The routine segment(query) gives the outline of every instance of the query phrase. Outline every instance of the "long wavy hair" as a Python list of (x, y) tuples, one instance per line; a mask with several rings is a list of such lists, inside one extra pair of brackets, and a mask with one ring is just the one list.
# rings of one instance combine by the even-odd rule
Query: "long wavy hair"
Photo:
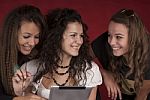
[[(7, 16), (4, 22), (4, 24), (2, 30), (1, 37), (0, 48), (0, 79), (3, 80), (2, 83), (3, 87), (7, 94), (12, 95), (14, 94), (12, 84), (12, 77), (14, 74), (14, 67), (20, 63), (20, 60), (23, 58), (18, 58), (18, 52), (19, 52), (17, 47), (18, 43), (18, 31), (20, 28), (23, 21), (32, 22), (36, 24), (39, 27), (40, 31), (40, 42), (42, 38), (42, 37), (41, 33), (45, 33), (45, 29), (44, 31), (46, 25), (45, 20), (41, 12), (38, 8), (31, 5), (24, 5), (19, 7), (18, 7), (11, 11)], [(34, 51), (33, 53), (34, 49), (31, 54), (33, 56), (35, 52)], [(40, 43), (37, 47), (38, 49), (39, 47)], [(25, 55), (22, 56), (26, 57)]]
[[(55, 69), (56, 71), (56, 64), (57, 66), (58, 62), (61, 62), (60, 54), (62, 54), (62, 45), (63, 34), (67, 27), (68, 23), (73, 22), (79, 22), (83, 27), (83, 32), (84, 36), (83, 39), (83, 43), (81, 47), (80, 46), (79, 55), (77, 56), (73, 56), (70, 63), (71, 68), (70, 69), (71, 78), (75, 80), (75, 84), (78, 84), (79, 81), (82, 80), (81, 73), (84, 73), (84, 82), (83, 86), (86, 82), (86, 78), (87, 79), (85, 74), (87, 70), (91, 68), (91, 62), (92, 58), (89, 53), (89, 42), (87, 34), (87, 27), (85, 23), (83, 22), (81, 17), (79, 13), (72, 9), (67, 8), (63, 8), (61, 9), (57, 8), (49, 12), (46, 16), (48, 28), (48, 34), (47, 38), (44, 43), (40, 58), (41, 63), (45, 65), (45, 69), (46, 69), (42, 74), (37, 77), (38, 80), (42, 75), (48, 73), (49, 71), (50, 76), (52, 76), (54, 72)], [(86, 64), (90, 65), (87, 68)], [(76, 80), (76, 75), (79, 78), (77, 79)]]
[[(111, 65), (111, 69), (115, 74), (116, 78), (118, 82), (120, 81), (120, 77), (119, 67), (123, 65), (124, 64), (131, 67), (131, 68), (126, 75), (126, 77), (127, 77), (132, 74), (134, 74), (134, 78), (135, 82), (134, 86), (137, 93), (138, 91), (142, 85), (144, 77), (144, 73), (147, 67), (148, 62), (149, 50), (149, 34), (142, 21), (138, 15), (132, 10), (128, 9), (122, 9), (111, 17), (110, 21), (111, 21), (125, 25), (128, 29), (128, 46), (129, 44), (128, 52), (128, 56), (126, 59), (124, 56), (116, 57), (112, 55), (111, 58), (110, 65)], [(110, 53), (112, 54), (112, 52)]]

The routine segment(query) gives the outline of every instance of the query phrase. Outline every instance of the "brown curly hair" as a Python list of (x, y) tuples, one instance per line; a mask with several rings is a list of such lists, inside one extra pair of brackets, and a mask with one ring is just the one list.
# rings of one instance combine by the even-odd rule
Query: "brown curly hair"
[[(78, 84), (79, 81), (82, 80), (81, 73), (84, 73), (84, 77), (85, 81), (84, 81), (86, 84), (86, 79), (87, 79), (85, 74), (87, 70), (91, 68), (91, 62), (92, 58), (89, 53), (89, 42), (87, 34), (87, 27), (85, 23), (83, 23), (81, 16), (75, 10), (67, 8), (58, 9), (60, 8), (51, 11), (46, 15), (48, 28), (48, 34), (47, 38), (44, 43), (43, 46), (40, 58), (40, 61), (43, 66), (44, 63), (46, 69), (43, 73), (36, 77), (35, 81), (39, 79), (40, 79), (41, 76), (49, 72), (50, 75), (52, 75), (54, 70), (56, 70), (55, 64), (56, 65), (61, 61), (60, 56), (60, 55), (62, 52), (62, 47), (61, 45), (64, 31), (65, 31), (68, 24), (68, 23), (73, 22), (79, 22), (83, 27), (83, 32), (84, 36), (83, 39), (83, 43), (81, 47), (80, 46), (79, 55), (77, 56), (73, 56), (70, 63), (71, 68), (70, 69), (71, 78), (75, 80), (76, 82), (74, 83)], [(76, 80), (76, 75), (79, 79), (80, 80)], [(89, 65), (88, 69), (86, 65), (87, 64)]]

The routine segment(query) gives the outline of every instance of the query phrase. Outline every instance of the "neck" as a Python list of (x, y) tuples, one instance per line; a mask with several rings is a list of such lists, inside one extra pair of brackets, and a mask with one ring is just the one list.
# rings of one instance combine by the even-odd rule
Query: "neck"
[(28, 55), (23, 55), (19, 50), (18, 53), (18, 57), (17, 62), (19, 66), (20, 66), (26, 62), (30, 60), (29, 59)]
[(70, 64), (70, 63), (72, 56), (68, 56), (63, 55), (63, 56), (59, 58), (61, 58), (61, 62), (58, 63), (58, 65), (63, 66), (69, 66)]

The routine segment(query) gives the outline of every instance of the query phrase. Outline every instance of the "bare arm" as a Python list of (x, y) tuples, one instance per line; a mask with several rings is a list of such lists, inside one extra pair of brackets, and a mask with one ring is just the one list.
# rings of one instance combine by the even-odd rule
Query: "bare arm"
[(143, 85), (139, 91), (139, 93), (137, 95), (136, 100), (146, 100), (148, 95), (150, 92), (150, 80), (144, 80), (143, 83)]
[(97, 88), (98, 87), (94, 87), (92, 90), (88, 100), (96, 100)]
[(118, 85), (115, 81), (113, 76), (112, 73), (102, 68), (100, 70), (102, 74), (105, 86), (106, 86), (108, 93), (108, 97), (111, 97), (111, 99), (116, 100), (118, 94), (119, 94), (119, 98), (122, 99), (121, 93), (120, 89)]

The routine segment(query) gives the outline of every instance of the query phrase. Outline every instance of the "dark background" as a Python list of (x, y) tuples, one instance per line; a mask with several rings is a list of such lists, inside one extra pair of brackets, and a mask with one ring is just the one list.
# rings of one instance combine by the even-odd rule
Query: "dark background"
[[(19, 6), (23, 4), (31, 4), (36, 6), (40, 8), (44, 14), (50, 9), (62, 7), (64, 8), (65, 7), (73, 8), (75, 9), (80, 13), (84, 20), (87, 24), (89, 28), (89, 33), (90, 41), (92, 41), (98, 36), (102, 33), (106, 31), (107, 29), (109, 19), (111, 16), (111, 15), (115, 13), (119, 10), (123, 8), (130, 8), (134, 10), (142, 19), (145, 24), (145, 25), (150, 32), (150, 1), (148, 0), (0, 0), (0, 30), (5, 17), (9, 11), (15, 7)], [(105, 88), (105, 87), (102, 86), (101, 89), (102, 100), (110, 100), (107, 98), (107, 94)]]

